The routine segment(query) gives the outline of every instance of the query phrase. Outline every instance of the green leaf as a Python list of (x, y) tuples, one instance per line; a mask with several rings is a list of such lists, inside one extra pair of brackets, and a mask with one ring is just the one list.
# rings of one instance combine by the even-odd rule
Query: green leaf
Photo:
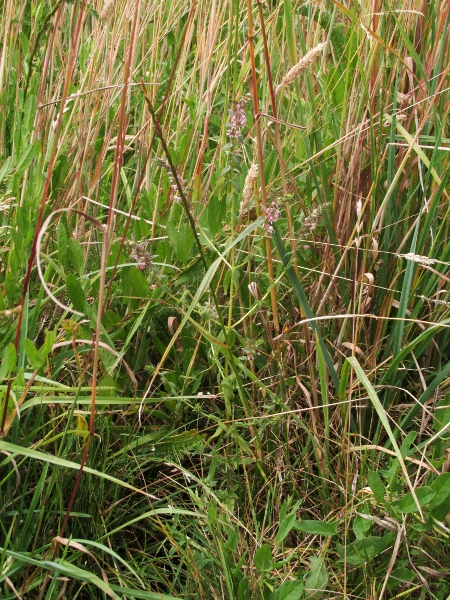
[(43, 365), (45, 361), (40, 356), (33, 342), (29, 339), (25, 337), (23, 343), (25, 354), (32, 369), (37, 370)]
[(149, 286), (146, 277), (135, 267), (129, 267), (122, 270), (122, 302), (127, 305), (133, 304), (134, 305), (138, 304), (140, 298), (145, 298), (148, 296)]
[(11, 168), (12, 158), (8, 157), (3, 163), (1, 167), (0, 168), (0, 183), (1, 183), (6, 175), (10, 173)]
[(405, 437), (400, 447), (401, 454), (404, 459), (407, 456), (410, 449), (411, 444), (413, 443), (417, 436), (417, 432), (411, 431)]
[[(394, 508), (403, 513), (412, 513), (418, 511), (416, 500), (410, 491), (399, 500), (393, 504)], [(432, 488), (427, 486), (416, 488), (415, 495), (421, 507), (427, 504), (435, 497), (436, 493)]]
[(287, 252), (283, 241), (279, 233), (276, 225), (274, 225), (274, 231), (272, 235), (276, 245), (279, 254), (284, 266), (286, 274), (303, 309), (307, 318), (310, 319), (309, 325), (316, 334), (323, 353), (323, 358), (327, 366), (332, 380), (335, 387), (339, 389), (339, 380), (334, 365), (323, 338), (320, 332), (313, 312), (307, 298), (306, 294), (298, 277), (290, 261), (290, 253)]
[(295, 529), (302, 532), (310, 534), (326, 536), (331, 536), (336, 534), (337, 523), (328, 523), (320, 521), (312, 520), (303, 520), (295, 524)]
[(356, 514), (353, 524), (353, 530), (355, 535), (358, 540), (363, 539), (366, 534), (370, 529), (373, 524), (371, 520), (364, 518), (364, 515)]
[(223, 282), (223, 286), (225, 294), (228, 294), (230, 287), (231, 283), (233, 283), (233, 292), (234, 296), (237, 293), (241, 276), (241, 271), (236, 268), (228, 269), (225, 275)]
[(22, 174), (30, 165), (33, 160), (37, 154), (38, 144), (35, 144), (27, 146), (22, 153), (18, 159), (15, 169), (15, 174), (18, 175)]
[(274, 600), (299, 600), (303, 597), (303, 593), (304, 587), (303, 582), (299, 581), (286, 581), (275, 591), (273, 596)]
[(296, 520), (296, 515), (294, 513), (289, 515), (280, 521), (279, 529), (275, 538), (276, 543), (282, 543), (291, 530)]
[(57, 241), (58, 259), (64, 269), (67, 269), (68, 263), (68, 236), (66, 228), (63, 222), (60, 222), (58, 226), (57, 235)]
[(44, 343), (41, 347), (38, 352), (45, 358), (47, 358), (48, 354), (50, 353), (52, 349), (56, 339), (56, 331), (52, 330), (53, 331), (47, 331), (45, 335), (45, 339)]
[(340, 563), (346, 562), (348, 565), (359, 566), (373, 559), (386, 549), (393, 543), (395, 535), (392, 533), (388, 533), (382, 537), (374, 536), (369, 536), (350, 545), (347, 548), (337, 543), (337, 549), (341, 557), (338, 561)]
[(183, 223), (179, 229), (177, 230), (174, 225), (169, 223), (166, 228), (166, 232), (169, 240), (175, 252), (176, 258), (185, 264), (191, 257), (191, 252), (195, 239), (192, 231), (187, 223)]
[(381, 478), (379, 474), (373, 471), (369, 471), (367, 477), (369, 486), (372, 491), (375, 498), (378, 503), (384, 505), (385, 503), (385, 498), (386, 490)]
[(437, 493), (430, 503), (430, 508), (432, 516), (438, 520), (443, 521), (450, 512), (450, 472), (440, 474), (430, 487)]
[(88, 311), (88, 307), (86, 299), (85, 294), (79, 281), (71, 272), (66, 277), (66, 287), (68, 296), (75, 310), (85, 313), (89, 312)]
[(442, 399), (436, 406), (434, 413), (434, 426), (435, 434), (439, 432), (450, 424), (450, 394), (446, 394), (445, 398)]
[[(21, 288), (17, 285), (18, 274), (15, 269), (11, 262), (12, 270), (7, 273), (6, 274), (4, 283), (4, 287), (8, 301), (13, 305), (17, 302), (20, 295)], [(11, 261), (12, 252), (10, 252), (10, 259)]]
[(269, 570), (272, 566), (273, 562), (271, 550), (269, 544), (264, 544), (255, 552), (254, 561), (255, 566), (259, 572), (263, 572)]
[(226, 202), (220, 200), (217, 194), (214, 194), (209, 201), (199, 218), (199, 224), (205, 231), (205, 233), (209, 233), (211, 238), (213, 238), (220, 232), (222, 221), (225, 217), (226, 212)]
[(79, 275), (82, 275), (84, 272), (84, 255), (83, 250), (81, 246), (77, 240), (73, 238), (69, 238), (68, 243), (68, 250), (70, 262)]
[(11, 372), (15, 369), (17, 360), (15, 348), (13, 343), (9, 343), (4, 349), (2, 355), (2, 359), (0, 367), (0, 381), (1, 381), (7, 378)]
[(53, 572), (59, 576), (63, 575), (75, 579), (94, 585), (103, 591), (111, 598), (118, 600), (122, 597), (115, 594), (109, 584), (104, 581), (96, 575), (87, 570), (82, 569), (67, 561), (60, 559), (53, 561), (41, 559), (35, 559), (23, 553), (15, 552), (6, 548), (0, 548), (1, 552), (15, 561), (22, 562)]
[(237, 600), (250, 600), (250, 594), (248, 578), (247, 576), (244, 576), (239, 583), (239, 585), (237, 591)]
[(305, 598), (311, 599), (318, 599), (322, 597), (328, 582), (328, 576), (324, 560), (319, 557), (311, 557), (310, 562), (311, 566), (305, 580)]
[[(66, 468), (72, 469), (78, 472), (80, 469), (80, 464), (49, 454), (29, 448), (7, 442), (0, 439), (0, 450), (6, 450), (8, 456), (4, 458), (2, 464), (5, 464), (18, 455), (25, 456), (36, 460)], [(157, 498), (149, 493), (126, 482), (108, 474), (92, 468), (84, 466), (84, 471), (105, 480), (109, 481), (134, 492), (156, 500)], [(195, 512), (190, 514), (198, 516)], [(138, 520), (145, 517), (142, 515)], [(166, 511), (170, 509), (163, 509)], [(172, 511), (177, 509), (171, 509)]]
[(131, 267), (128, 273), (129, 281), (133, 296), (139, 298), (148, 298), (149, 286), (147, 279), (139, 269), (135, 267)]
[(419, 512), (422, 516), (419, 500), (416, 498), (415, 491), (410, 479), (405, 463), (390, 425), (389, 420), (375, 390), (361, 366), (355, 357), (347, 357), (358, 378), (367, 391), (370, 399), (387, 434), (400, 464), (407, 483), (415, 502)]

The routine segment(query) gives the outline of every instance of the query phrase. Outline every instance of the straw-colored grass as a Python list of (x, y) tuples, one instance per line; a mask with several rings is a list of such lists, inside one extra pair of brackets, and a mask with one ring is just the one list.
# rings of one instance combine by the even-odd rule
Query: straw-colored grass
[(446, 598), (450, 584), (448, 427), (450, 422), (449, 153), (450, 12), (445, 2), (301, 2), (96, 0), (6, 1), (1, 5), (0, 88), (0, 318), (0, 598), (89, 598), (309, 599), (316, 598)]

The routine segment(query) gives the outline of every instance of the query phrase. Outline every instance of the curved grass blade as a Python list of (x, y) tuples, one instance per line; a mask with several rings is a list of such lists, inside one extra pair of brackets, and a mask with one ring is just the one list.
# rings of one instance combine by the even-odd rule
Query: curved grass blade
[[(35, 450), (30, 448), (26, 448), (1, 440), (0, 441), (0, 450), (4, 450), (11, 455), (1, 463), (4, 464), (16, 456), (20, 455), (37, 460), (65, 468), (73, 469), (79, 471), (80, 469), (80, 464)], [(104, 479), (155, 500), (159, 500), (157, 497), (112, 476), (89, 467), (85, 466), (84, 471), (93, 475)]]
[(399, 447), (391, 428), (385, 411), (378, 397), (376, 392), (359, 363), (355, 357), (347, 357), (347, 360), (354, 369), (359, 380), (366, 389), (370, 399), (391, 442), (398, 460), (400, 464), (412, 496), (417, 507), (420, 515), (423, 521), (423, 514), (413, 486), (409, 477), (409, 475)]

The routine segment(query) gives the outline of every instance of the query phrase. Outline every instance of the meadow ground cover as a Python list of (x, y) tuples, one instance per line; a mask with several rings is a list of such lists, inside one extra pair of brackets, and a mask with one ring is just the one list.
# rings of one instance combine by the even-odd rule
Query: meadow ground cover
[(273, 600), (413, 598), (446, 600), (450, 593), (450, 445), (450, 230), (449, 210), (450, 4), (440, 0), (259, 1), (255, 0), (5, 0), (0, 6), (0, 360), (0, 597), (47, 600), (104, 598)]

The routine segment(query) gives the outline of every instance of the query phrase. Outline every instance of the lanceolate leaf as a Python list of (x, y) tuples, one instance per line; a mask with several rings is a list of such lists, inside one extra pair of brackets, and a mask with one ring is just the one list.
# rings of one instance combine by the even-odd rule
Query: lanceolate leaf
[(327, 536), (331, 536), (336, 534), (336, 524), (313, 520), (303, 520), (295, 524), (295, 529), (302, 532), (317, 535)]
[(305, 597), (310, 600), (322, 598), (328, 582), (328, 575), (324, 560), (322, 557), (311, 557), (310, 562), (311, 566), (305, 581)]
[(166, 229), (169, 240), (174, 249), (177, 259), (185, 263), (192, 257), (191, 252), (195, 239), (190, 227), (187, 223), (183, 223), (178, 230), (173, 224), (168, 224)]

